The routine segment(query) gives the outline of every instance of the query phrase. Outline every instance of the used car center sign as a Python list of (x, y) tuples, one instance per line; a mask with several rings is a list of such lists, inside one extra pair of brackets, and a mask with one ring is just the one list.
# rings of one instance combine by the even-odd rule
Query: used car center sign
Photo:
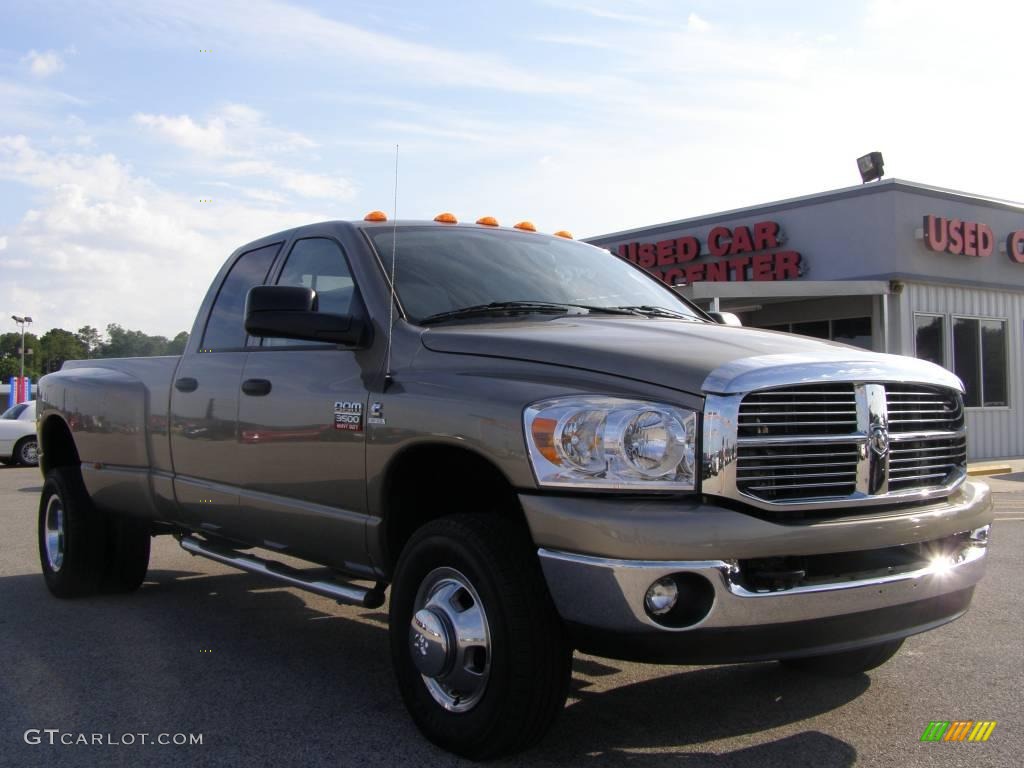
[(794, 279), (801, 276), (802, 256), (794, 250), (778, 250), (785, 241), (779, 224), (774, 221), (762, 221), (749, 226), (743, 225), (733, 228), (718, 226), (711, 229), (705, 243), (693, 236), (686, 236), (654, 242), (633, 242), (620, 244), (616, 252), (619, 256), (646, 269), (669, 285), (689, 284), (702, 281), (772, 281)]

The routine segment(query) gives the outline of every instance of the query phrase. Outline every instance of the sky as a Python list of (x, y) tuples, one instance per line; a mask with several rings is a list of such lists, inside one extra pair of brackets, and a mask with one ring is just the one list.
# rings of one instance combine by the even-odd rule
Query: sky
[(235, 247), (267, 234), (312, 221), (359, 218), (377, 208), (392, 214), (398, 145), (398, 216), (429, 219), (445, 210), (466, 221), (493, 214), (505, 225), (529, 218), (542, 231), (565, 229), (584, 237), (858, 184), (856, 156), (882, 150), (887, 176), (1017, 201), (1024, 200), (1020, 33), (1024, 26), (1024, 3), (1007, 1), (879, 0), (820, 2), (757, 0), (520, 0), (516, 2), (280, 2), (276, 0), (117, 0), (61, 2), (3, 0), (0, 53), (0, 316), (31, 315), (34, 331), (114, 324), (168, 337), (188, 328), (213, 276)]

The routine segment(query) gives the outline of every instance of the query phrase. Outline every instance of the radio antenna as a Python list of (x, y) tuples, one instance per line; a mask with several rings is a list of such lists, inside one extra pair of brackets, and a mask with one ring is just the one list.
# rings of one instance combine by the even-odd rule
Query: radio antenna
[(391, 362), (392, 342), (394, 322), (394, 310), (397, 299), (395, 283), (396, 275), (397, 212), (398, 188), (398, 170), (399, 146), (396, 142), (395, 149), (394, 194), (393, 203), (393, 214), (392, 218), (393, 228), (390, 274), (390, 297), (388, 329), (386, 348), (386, 368), (382, 391), (386, 391), (392, 380)]

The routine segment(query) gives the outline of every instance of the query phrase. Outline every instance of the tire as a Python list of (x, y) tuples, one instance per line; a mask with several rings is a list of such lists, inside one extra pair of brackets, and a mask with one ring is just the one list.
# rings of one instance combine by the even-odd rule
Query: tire
[(853, 650), (831, 654), (780, 660), (783, 666), (803, 672), (828, 677), (840, 677), (853, 676), (877, 668), (893, 657), (903, 645), (903, 638)]
[(132, 518), (109, 516), (106, 522), (106, 561), (99, 585), (100, 592), (110, 593), (129, 593), (138, 589), (144, 581), (149, 565), (151, 538), (148, 524), (144, 521)]
[(14, 450), (11, 462), (25, 466), (38, 466), (38, 444), (36, 436), (32, 435), (24, 438), (17, 443)]
[[(448, 516), (431, 522), (416, 531), (401, 553), (393, 581), (389, 619), (393, 667), (404, 703), (424, 736), (438, 746), (469, 759), (482, 760), (520, 751), (541, 740), (565, 704), (571, 676), (572, 652), (564, 626), (552, 603), (529, 536), (519, 524), (494, 514)], [(454, 637), (456, 621), (471, 628), (482, 626), (483, 643), (458, 644)], [(460, 651), (446, 653), (439, 637)], [(413, 627), (414, 614), (419, 620), (418, 629)]]
[(106, 541), (104, 519), (92, 504), (77, 468), (56, 468), (47, 474), (40, 499), (38, 527), (38, 539), (41, 567), (47, 586), (52, 594), (62, 599), (91, 595), (97, 590), (104, 567)]

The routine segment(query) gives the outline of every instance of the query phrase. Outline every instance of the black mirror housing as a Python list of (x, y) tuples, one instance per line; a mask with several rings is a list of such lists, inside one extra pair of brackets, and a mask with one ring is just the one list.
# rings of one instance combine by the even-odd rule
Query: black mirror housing
[(317, 312), (317, 293), (309, 288), (294, 286), (258, 286), (251, 289), (247, 296), (245, 308), (245, 330), (252, 336), (334, 343), (363, 348), (369, 344), (370, 326), (361, 316), (349, 314), (342, 315)]

